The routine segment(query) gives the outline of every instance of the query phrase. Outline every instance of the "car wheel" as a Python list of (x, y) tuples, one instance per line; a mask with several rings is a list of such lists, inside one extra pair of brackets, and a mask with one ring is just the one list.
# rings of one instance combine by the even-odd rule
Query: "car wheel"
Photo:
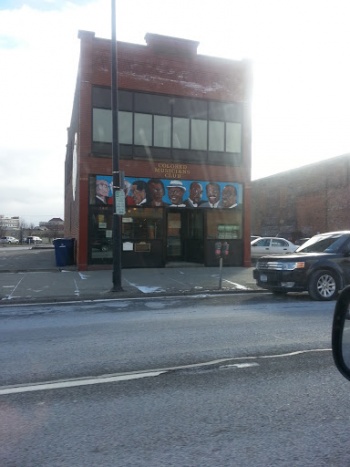
[(336, 298), (339, 289), (337, 277), (335, 273), (330, 271), (324, 270), (320, 270), (312, 275), (310, 279), (309, 284), (308, 290), (310, 297), (314, 300), (323, 301), (332, 300)]

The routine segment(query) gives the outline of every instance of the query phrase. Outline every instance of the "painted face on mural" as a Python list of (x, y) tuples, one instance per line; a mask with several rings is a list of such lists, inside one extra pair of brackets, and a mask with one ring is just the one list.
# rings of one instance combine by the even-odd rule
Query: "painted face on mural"
[(137, 205), (141, 204), (144, 199), (145, 201), (146, 196), (146, 192), (145, 189), (139, 189), (138, 190), (137, 185), (132, 185), (131, 190), (131, 194), (133, 198), (136, 205)]
[(190, 194), (189, 196), (190, 198), (193, 202), (198, 204), (200, 201), (202, 197), (203, 190), (201, 185), (199, 183), (195, 182), (191, 184), (190, 190)]
[(215, 184), (208, 184), (206, 188), (207, 195), (208, 201), (212, 204), (214, 204), (218, 202), (220, 197), (220, 191), (219, 187)]
[(102, 197), (107, 197), (109, 193), (109, 185), (107, 181), (105, 180), (97, 180), (96, 183), (96, 195)]
[(168, 189), (168, 193), (169, 199), (170, 199), (172, 204), (177, 205), (181, 204), (183, 201), (184, 190), (182, 188), (176, 187), (172, 187)]
[(163, 197), (164, 193), (163, 185), (161, 183), (157, 182), (151, 182), (149, 185), (149, 189), (150, 195), (153, 201), (156, 202), (161, 202)]
[(228, 208), (233, 207), (237, 204), (237, 195), (235, 187), (232, 185), (228, 185), (224, 187), (222, 194), (222, 204), (224, 208)]
[(110, 186), (109, 182), (107, 180), (101, 179), (103, 180), (96, 180), (96, 196), (95, 200), (97, 204), (108, 204), (110, 197), (109, 199)]

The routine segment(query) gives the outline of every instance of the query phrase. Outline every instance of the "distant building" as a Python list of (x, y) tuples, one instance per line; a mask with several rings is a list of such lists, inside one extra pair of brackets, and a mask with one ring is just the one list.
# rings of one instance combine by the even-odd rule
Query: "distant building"
[[(122, 218), (122, 267), (165, 267), (170, 261), (198, 263), (208, 266), (218, 266), (219, 260), (215, 253), (218, 242), (226, 241), (230, 244), (223, 265), (249, 266), (250, 260), (251, 89), (251, 64), (247, 61), (236, 61), (197, 54), (199, 42), (147, 33), (145, 37), (146, 45), (117, 42), (118, 63), (119, 151), (120, 168), (125, 175), (123, 187), (126, 199), (126, 211)], [(112, 267), (113, 221), (111, 67), (111, 40), (96, 38), (94, 32), (80, 31), (80, 58), (71, 120), (69, 128), (65, 167), (65, 236), (77, 238), (77, 265), (80, 270)]]
[(60, 238), (64, 237), (64, 221), (60, 218), (53, 218), (46, 222), (40, 222), (39, 225), (38, 230), (44, 231), (43, 236), (47, 237), (50, 241), (51, 240), (55, 238)]
[(40, 228), (44, 227), (50, 229), (50, 228), (53, 229), (59, 227), (63, 229), (64, 225), (64, 221), (60, 218), (53, 218), (46, 222), (40, 222), (39, 225)]
[(252, 190), (251, 230), (253, 234), (264, 236), (279, 235), (294, 241), (299, 238), (312, 236), (320, 232), (343, 230), (350, 230), (350, 154), (343, 155), (253, 181)]
[(7, 217), (3, 215), (0, 215), (0, 229), (19, 229), (20, 225), (20, 219), (18, 216), (14, 217)]

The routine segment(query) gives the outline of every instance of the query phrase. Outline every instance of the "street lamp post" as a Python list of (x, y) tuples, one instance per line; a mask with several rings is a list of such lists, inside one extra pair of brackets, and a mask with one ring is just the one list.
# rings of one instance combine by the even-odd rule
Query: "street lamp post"
[(115, 0), (112, 0), (111, 10), (112, 22), (111, 55), (111, 94), (112, 116), (112, 164), (113, 186), (113, 275), (112, 279), (113, 283), (112, 291), (117, 292), (122, 291), (121, 280), (121, 250), (122, 246), (121, 237), (121, 216), (118, 212), (117, 203), (117, 195), (122, 191), (121, 182), (121, 177), (119, 165), (118, 112), (118, 103), (117, 60), (116, 22), (116, 13)]

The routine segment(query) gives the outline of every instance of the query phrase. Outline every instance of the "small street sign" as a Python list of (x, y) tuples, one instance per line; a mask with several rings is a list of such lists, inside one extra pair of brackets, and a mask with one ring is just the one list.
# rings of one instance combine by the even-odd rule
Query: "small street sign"
[(116, 190), (115, 193), (115, 213), (118, 215), (124, 215), (126, 211), (125, 208), (125, 194), (123, 190)]

